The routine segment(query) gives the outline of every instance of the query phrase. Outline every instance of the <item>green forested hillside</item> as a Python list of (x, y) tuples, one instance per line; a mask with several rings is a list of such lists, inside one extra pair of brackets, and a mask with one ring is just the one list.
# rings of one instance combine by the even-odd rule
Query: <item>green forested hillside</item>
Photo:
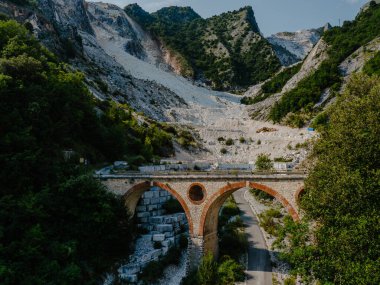
[(246, 7), (236, 11), (227, 13), (207, 19), (203, 19), (190, 8), (172, 7), (162, 9), (155, 13), (148, 14), (137, 5), (133, 4), (125, 7), (126, 13), (135, 19), (154, 35), (163, 41), (167, 47), (181, 56), (181, 63), (184, 75), (208, 80), (214, 88), (219, 89), (231, 90), (245, 88), (268, 78), (279, 69), (280, 63), (266, 39), (261, 36), (251, 7)]
[[(313, 112), (312, 108), (319, 100), (323, 91), (327, 88), (331, 88), (334, 92), (340, 89), (342, 79), (338, 68), (339, 64), (360, 47), (366, 44), (380, 35), (380, 5), (373, 3), (369, 9), (359, 14), (353, 22), (345, 21), (342, 27), (336, 27), (326, 32), (323, 38), (329, 46), (328, 54), (330, 59), (324, 61), (317, 71), (300, 82), (296, 88), (286, 93), (276, 105), (271, 109), (270, 118), (275, 122), (280, 122), (289, 112), (298, 113), (308, 113)], [(301, 121), (299, 125), (303, 125), (304, 121)]]
[(315, 146), (313, 157), (316, 163), (305, 183), (305, 192), (301, 199), (301, 203), (307, 219), (310, 223), (306, 226), (298, 225), (291, 225), (287, 227), (292, 247), (284, 257), (293, 265), (295, 272), (300, 274), (307, 278), (314, 278), (320, 280), (320, 284), (371, 285), (380, 284), (380, 130), (380, 78), (360, 75), (354, 77), (348, 85), (346, 92), (340, 97), (336, 103), (327, 128), (322, 132), (322, 136)]
[[(37, 42), (27, 29), (13, 21), (0, 21), (0, 185), (0, 284), (96, 284), (97, 278), (117, 261), (127, 256), (133, 233), (133, 229), (122, 201), (105, 191), (102, 186), (89, 175), (85, 166), (79, 165), (79, 157), (87, 158), (91, 163), (134, 157), (136, 161), (149, 161), (155, 155), (167, 150), (161, 148), (162, 144), (171, 147), (171, 137), (156, 126), (139, 126), (128, 107), (96, 102), (83, 83), (83, 75), (70, 70)], [(65, 150), (71, 150), (72, 158), (62, 155)]]
[(263, 84), (261, 88), (262, 92), (263, 93), (255, 97), (243, 97), (241, 101), (242, 104), (250, 105), (253, 104), (260, 102), (277, 93), (281, 92), (286, 83), (300, 70), (301, 66), (301, 64), (297, 64), (297, 65), (292, 66), (285, 69), (280, 72), (273, 77), (265, 83)]

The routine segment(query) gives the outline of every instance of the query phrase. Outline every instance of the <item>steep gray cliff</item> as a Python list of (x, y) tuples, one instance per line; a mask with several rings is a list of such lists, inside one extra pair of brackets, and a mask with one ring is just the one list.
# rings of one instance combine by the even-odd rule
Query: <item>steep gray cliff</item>
[(304, 59), (312, 49), (319, 40), (321, 36), (321, 30), (312, 29), (310, 30), (303, 30), (295, 32), (283, 32), (275, 34), (267, 38), (272, 45), (278, 57), (283, 65), (288, 66), (293, 64)]

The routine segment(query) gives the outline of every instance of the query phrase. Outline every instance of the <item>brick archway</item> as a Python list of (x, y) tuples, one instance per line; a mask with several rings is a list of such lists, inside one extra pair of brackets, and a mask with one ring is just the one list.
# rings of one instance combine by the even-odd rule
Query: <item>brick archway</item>
[(147, 182), (142, 182), (135, 185), (128, 190), (123, 196), (124, 201), (126, 206), (133, 216), (138, 202), (144, 192), (148, 190), (153, 186), (155, 186), (167, 191), (171, 194), (178, 200), (185, 212), (189, 227), (189, 233), (192, 234), (193, 232), (193, 223), (190, 212), (188, 206), (180, 194), (178, 194), (176, 190), (173, 189), (169, 186), (160, 182), (153, 182), (145, 181)]
[(287, 200), (279, 193), (275, 190), (267, 186), (258, 183), (250, 182), (240, 182), (236, 183), (229, 183), (225, 186), (220, 189), (215, 193), (210, 198), (207, 203), (204, 207), (201, 215), (199, 228), (198, 233), (199, 235), (204, 237), (204, 251), (207, 252), (209, 251), (214, 253), (214, 255), (218, 255), (218, 241), (217, 237), (218, 223), (219, 212), (222, 206), (228, 197), (233, 193), (238, 190), (242, 188), (248, 187), (260, 190), (267, 193), (277, 199), (284, 207), (292, 217), (294, 221), (299, 221), (299, 217), (297, 212)]
[(298, 206), (300, 206), (300, 199), (303, 194), (304, 194), (305, 190), (305, 189), (306, 188), (303, 187), (299, 188), (295, 194), (295, 200)]

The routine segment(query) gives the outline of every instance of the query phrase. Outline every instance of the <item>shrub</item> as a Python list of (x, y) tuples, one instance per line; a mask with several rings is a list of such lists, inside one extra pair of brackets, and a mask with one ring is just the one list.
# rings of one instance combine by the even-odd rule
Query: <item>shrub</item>
[(219, 265), (218, 270), (219, 284), (223, 285), (227, 285), (234, 284), (237, 282), (241, 282), (245, 280), (245, 278), (244, 267), (228, 256), (223, 258), (223, 262)]
[(229, 146), (235, 145), (234, 144), (234, 140), (232, 138), (228, 138), (226, 141), (226, 145)]
[(221, 154), (227, 154), (227, 152), (228, 152), (226, 148), (223, 148), (220, 150)]
[(280, 210), (272, 208), (268, 210), (264, 213), (268, 216), (274, 218), (281, 218), (283, 216)]
[(294, 277), (290, 277), (284, 280), (284, 285), (296, 285), (296, 279)]
[(261, 143), (261, 140), (258, 140), (257, 143), (257, 145), (261, 145), (262, 141)]
[(226, 255), (230, 256), (234, 259), (238, 261), (241, 255), (245, 253), (248, 247), (247, 237), (244, 231), (236, 227), (236, 225), (232, 223), (233, 224), (227, 224), (221, 232), (220, 235), (220, 243), (219, 241), (220, 254), (221, 256)]
[(255, 163), (256, 169), (259, 170), (271, 170), (273, 167), (273, 163), (268, 154), (259, 154), (259, 155)]
[(250, 193), (255, 197), (260, 200), (270, 200), (270, 201), (274, 200), (274, 197), (263, 191), (258, 189), (250, 189)]
[(217, 283), (218, 277), (217, 264), (214, 260), (213, 254), (209, 253), (208, 252), (202, 259), (198, 269), (197, 276), (198, 281), (199, 279), (199, 284), (204, 285), (214, 285)]
[(224, 142), (225, 140), (225, 138), (223, 137), (219, 137), (218, 140), (218, 142)]
[(240, 137), (239, 142), (242, 144), (246, 143), (246, 139), (244, 137)]
[(291, 162), (294, 160), (290, 158), (280, 157), (276, 157), (275, 159), (274, 157), (274, 162), (282, 162), (284, 163)]
[(277, 226), (273, 218), (274, 217), (268, 216), (265, 212), (259, 215), (260, 221), (260, 226), (268, 233), (274, 236), (276, 236), (277, 230)]
[(177, 140), (180, 145), (186, 148), (188, 148), (191, 146), (195, 147), (197, 145), (195, 140), (193, 136), (190, 131), (184, 130), (180, 132), (179, 133)]
[(236, 203), (231, 195), (224, 204), (221, 211), (221, 215), (229, 216), (230, 217), (235, 216), (240, 214), (240, 210), (236, 204)]
[(295, 147), (297, 149), (304, 148), (308, 148), (309, 144), (309, 142), (305, 141), (307, 142), (301, 143), (297, 143)]
[(380, 75), (380, 51), (378, 51), (373, 58), (368, 61), (363, 68), (363, 72), (367, 74), (368, 75)]

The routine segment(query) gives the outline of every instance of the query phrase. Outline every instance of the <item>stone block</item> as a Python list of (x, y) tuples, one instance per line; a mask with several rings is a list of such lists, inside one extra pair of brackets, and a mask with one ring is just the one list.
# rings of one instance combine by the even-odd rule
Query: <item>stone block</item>
[(141, 213), (137, 213), (137, 218), (146, 218), (150, 217), (150, 213), (148, 212), (139, 212)]
[(160, 197), (160, 192), (158, 191), (152, 192), (153, 194), (153, 198), (157, 198)]
[[(159, 203), (165, 203), (167, 201), (166, 197), (160, 197), (159, 199)], [(153, 199), (157, 199), (159, 198), (155, 198)]]
[(152, 259), (156, 259), (160, 257), (162, 254), (162, 249), (156, 249), (158, 250), (154, 250), (152, 253)]
[(147, 210), (145, 205), (140, 205), (136, 207), (136, 212), (143, 212)]
[(142, 205), (147, 205), (151, 204), (151, 199), (142, 199)]
[(160, 192), (160, 197), (164, 197), (168, 196), (168, 192), (164, 190), (163, 190), (161, 191)]
[(148, 205), (147, 208), (148, 211), (157, 210), (158, 206), (157, 208), (157, 205)]
[(172, 241), (168, 239), (165, 240), (161, 242), (161, 243), (164, 248), (167, 247), (173, 246), (172, 245)]
[(130, 265), (122, 266), (121, 271), (122, 274), (129, 275), (139, 273), (141, 269), (139, 265), (137, 264), (134, 264)]
[(171, 216), (166, 216), (163, 221), (163, 223), (167, 224), (171, 224), (175, 223), (175, 217)]
[(148, 234), (146, 235), (142, 235), (141, 234), (140, 239), (148, 241), (151, 241), (152, 239), (152, 234)]
[(160, 231), (162, 233), (166, 232), (170, 232), (173, 231), (173, 226), (170, 224), (158, 224), (156, 227), (157, 231)]
[(169, 238), (174, 236), (174, 232), (172, 231), (168, 232), (166, 232), (164, 233), (166, 238)]
[(141, 218), (139, 219), (141, 223), (147, 223), (148, 222), (148, 218)]
[(153, 224), (162, 224), (163, 222), (163, 217), (161, 216), (152, 216), (154, 217), (150, 217), (149, 222)]
[(165, 214), (166, 211), (164, 209), (160, 209), (159, 211), (158, 209), (158, 214), (161, 215)]
[(122, 274), (121, 273), (120, 278), (128, 282), (129, 283), (137, 283), (138, 281), (138, 279), (137, 274), (133, 274), (125, 275), (127, 274)]
[(159, 241), (161, 242), (165, 240), (165, 234), (154, 234), (153, 237), (153, 241)]
[(174, 245), (175, 243), (175, 238), (174, 237), (170, 237), (166, 239), (166, 240), (170, 241), (171, 245)]
[(143, 195), (144, 198), (153, 198), (154, 196), (154, 192), (150, 191), (146, 191)]
[(162, 255), (166, 255), (168, 253), (169, 247), (163, 247), (162, 250)]
[(160, 198), (151, 198), (150, 200), (150, 204), (156, 204), (160, 203)]

